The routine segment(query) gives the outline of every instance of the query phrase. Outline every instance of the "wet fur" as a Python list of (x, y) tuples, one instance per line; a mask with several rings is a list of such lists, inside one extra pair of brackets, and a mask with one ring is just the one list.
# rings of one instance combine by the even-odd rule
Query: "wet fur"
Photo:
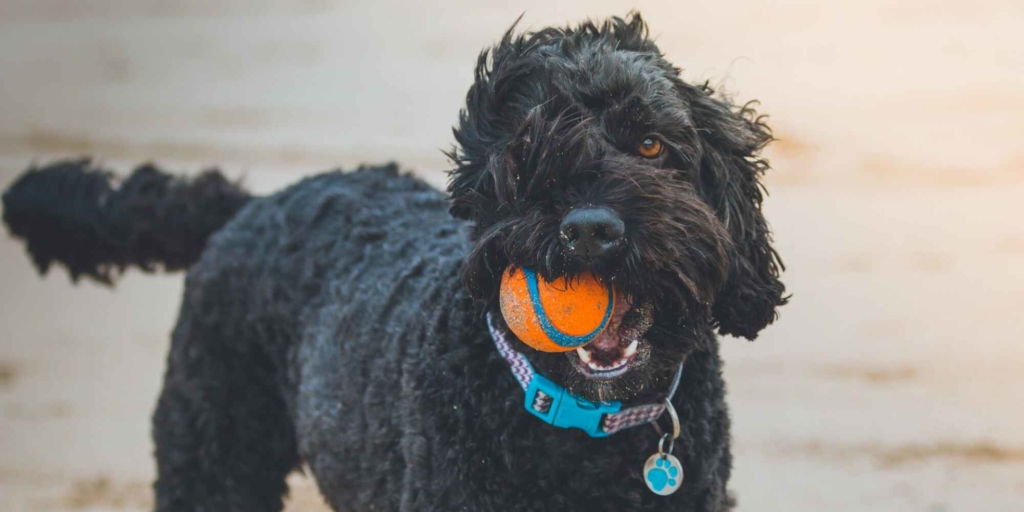
[[(637, 303), (654, 302), (657, 321), (647, 337), (653, 354), (645, 368), (638, 368), (609, 385), (580, 377), (565, 357), (538, 352), (519, 343), (545, 374), (554, 376), (576, 393), (592, 399), (621, 399), (658, 388), (689, 352), (710, 348), (709, 328), (752, 339), (776, 318), (776, 308), (787, 302), (779, 275), (781, 263), (770, 244), (770, 234), (761, 210), (762, 195), (759, 180), (769, 165), (757, 155), (772, 138), (768, 127), (750, 104), (736, 108), (705, 85), (693, 86), (681, 80), (678, 70), (661, 56), (639, 15), (628, 20), (614, 19), (600, 25), (585, 23), (573, 29), (547, 29), (519, 36), (510, 30), (496, 47), (482, 54), (455, 135), (458, 145), (449, 155), (457, 164), (450, 183), (453, 216), (475, 221), (472, 236), (475, 242), (463, 274), (467, 290), (483, 303), (495, 304), (502, 271), (509, 265), (531, 267), (548, 279), (591, 272), (609, 281)], [(583, 264), (566, 256), (559, 242), (559, 221), (573, 208), (590, 205), (611, 208), (627, 225), (625, 248), (617, 258)], [(664, 156), (650, 161), (639, 157), (634, 149), (649, 134), (658, 134), (667, 148)]]
[[(307, 463), (327, 501), (338, 511), (603, 511), (637, 510), (721, 511), (733, 505), (726, 488), (730, 473), (729, 424), (715, 332), (753, 337), (775, 318), (775, 308), (784, 303), (779, 267), (760, 208), (759, 178), (768, 165), (756, 156), (771, 134), (750, 108), (736, 108), (704, 87), (685, 84), (658, 52), (639, 17), (506, 37), (482, 57), (458, 127), (448, 197), (391, 166), (322, 174), (262, 199), (229, 190), (229, 202), (214, 193), (175, 211), (186, 219), (219, 203), (231, 219), (221, 230), (192, 229), (182, 244), (204, 248), (190, 269), (153, 426), (158, 468), (157, 511), (276, 511), (282, 508), (286, 474)], [(497, 281), (508, 264), (532, 266), (547, 277), (590, 271), (656, 308), (650, 363), (613, 384), (596, 386), (567, 369), (565, 355), (542, 354), (517, 344), (543, 372), (579, 393), (644, 403), (661, 397), (676, 363), (686, 360), (680, 388), (673, 401), (683, 426), (675, 451), (687, 472), (681, 490), (668, 497), (657, 497), (642, 484), (642, 463), (656, 450), (657, 436), (649, 426), (632, 428), (602, 440), (547, 426), (523, 410), (521, 392), (488, 335), (483, 313), (497, 311)], [(628, 225), (626, 249), (618, 260), (583, 264), (565, 257), (558, 248), (557, 223), (569, 208), (594, 203), (614, 209)], [(72, 221), (101, 227), (120, 214), (60, 214), (73, 220), (34, 224), (21, 219), (43, 216), (70, 192), (42, 179), (31, 188), (51, 195), (25, 204), (16, 184), (4, 197), (5, 218), (12, 232), (40, 248)], [(69, 250), (32, 251), (42, 270), (55, 259), (77, 274), (103, 278), (126, 264), (184, 266), (172, 248), (146, 243), (146, 258), (125, 257), (124, 244), (96, 245), (86, 241), (84, 247), (97, 247), (85, 261)], [(71, 163), (70, 178), (95, 181), (102, 193), (81, 198), (79, 212), (105, 212), (106, 197), (120, 193), (83, 162)], [(644, 130), (659, 131), (672, 150), (660, 161), (644, 161), (628, 152)], [(194, 187), (164, 175), (163, 201), (177, 205)], [(8, 218), (8, 210), (21, 203), (26, 216)]]

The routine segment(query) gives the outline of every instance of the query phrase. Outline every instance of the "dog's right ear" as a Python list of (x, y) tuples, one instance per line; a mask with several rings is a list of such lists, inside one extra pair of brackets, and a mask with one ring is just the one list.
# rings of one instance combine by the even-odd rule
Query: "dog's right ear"
[(456, 218), (486, 222), (487, 213), (495, 209), (495, 183), (492, 169), (496, 169), (504, 149), (517, 129), (514, 121), (516, 105), (510, 105), (510, 93), (517, 82), (531, 73), (530, 65), (521, 57), (530, 53), (536, 45), (533, 39), (513, 35), (518, 18), (494, 47), (479, 54), (474, 74), (474, 82), (467, 93), (465, 107), (460, 113), (458, 125), (453, 130), (457, 145), (446, 154), (455, 167), (450, 171), (447, 190), (450, 198), (450, 213)]
[[(446, 154), (455, 168), (449, 172), (448, 191), (450, 202), (449, 212), (456, 218), (479, 221), (480, 214), (486, 210), (494, 195), (494, 181), (489, 169), (491, 154), (501, 142), (502, 134), (507, 133), (508, 128), (500, 117), (499, 91), (495, 90), (494, 70), (500, 62), (497, 58), (511, 36), (510, 31), (500, 44), (490, 52), (486, 50), (480, 54), (475, 71), (475, 79), (467, 94), (465, 108), (460, 111), (458, 126), (452, 129), (457, 145)], [(496, 58), (490, 67), (489, 55), (492, 51)]]
[(459, 219), (479, 221), (482, 213), (488, 209), (489, 202), (493, 208), (494, 186), (493, 179), (486, 164), (487, 156), (482, 154), (477, 158), (467, 155), (465, 149), (467, 145), (462, 140), (459, 129), (455, 129), (455, 136), (462, 146), (462, 151), (454, 149), (446, 154), (455, 166), (449, 173), (447, 190), (449, 197), (449, 213)]

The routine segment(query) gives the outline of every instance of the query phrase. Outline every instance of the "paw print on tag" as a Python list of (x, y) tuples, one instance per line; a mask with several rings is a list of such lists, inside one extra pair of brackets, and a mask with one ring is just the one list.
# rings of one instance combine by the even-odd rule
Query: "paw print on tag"
[(644, 480), (648, 487), (655, 493), (659, 495), (666, 496), (675, 492), (681, 484), (683, 479), (683, 473), (681, 465), (675, 457), (669, 454), (655, 454), (650, 457), (644, 467)]
[(666, 460), (659, 458), (656, 462), (656, 467), (648, 471), (647, 478), (649, 484), (655, 492), (663, 490), (666, 486), (676, 486), (676, 481), (675, 479), (678, 475), (678, 468), (674, 466)]

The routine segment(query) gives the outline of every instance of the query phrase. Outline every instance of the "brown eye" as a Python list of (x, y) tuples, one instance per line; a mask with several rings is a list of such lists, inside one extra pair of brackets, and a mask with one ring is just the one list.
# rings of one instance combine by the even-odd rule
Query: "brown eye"
[(644, 139), (637, 149), (638, 153), (645, 158), (655, 158), (661, 155), (663, 150), (663, 146), (660, 140), (650, 137)]

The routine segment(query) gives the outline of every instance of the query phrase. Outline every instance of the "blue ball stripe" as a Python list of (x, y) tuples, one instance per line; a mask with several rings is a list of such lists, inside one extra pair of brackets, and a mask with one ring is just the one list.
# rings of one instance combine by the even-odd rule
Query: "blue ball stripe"
[(571, 336), (560, 331), (552, 325), (545, 312), (541, 303), (536, 272), (526, 268), (521, 268), (526, 278), (528, 290), (535, 314), (538, 318), (543, 331), (555, 344), (566, 348), (583, 346), (599, 334), (606, 326), (611, 316), (614, 304), (614, 299), (612, 286), (608, 284), (608, 305), (603, 320), (597, 328), (588, 334), (577, 336)]

